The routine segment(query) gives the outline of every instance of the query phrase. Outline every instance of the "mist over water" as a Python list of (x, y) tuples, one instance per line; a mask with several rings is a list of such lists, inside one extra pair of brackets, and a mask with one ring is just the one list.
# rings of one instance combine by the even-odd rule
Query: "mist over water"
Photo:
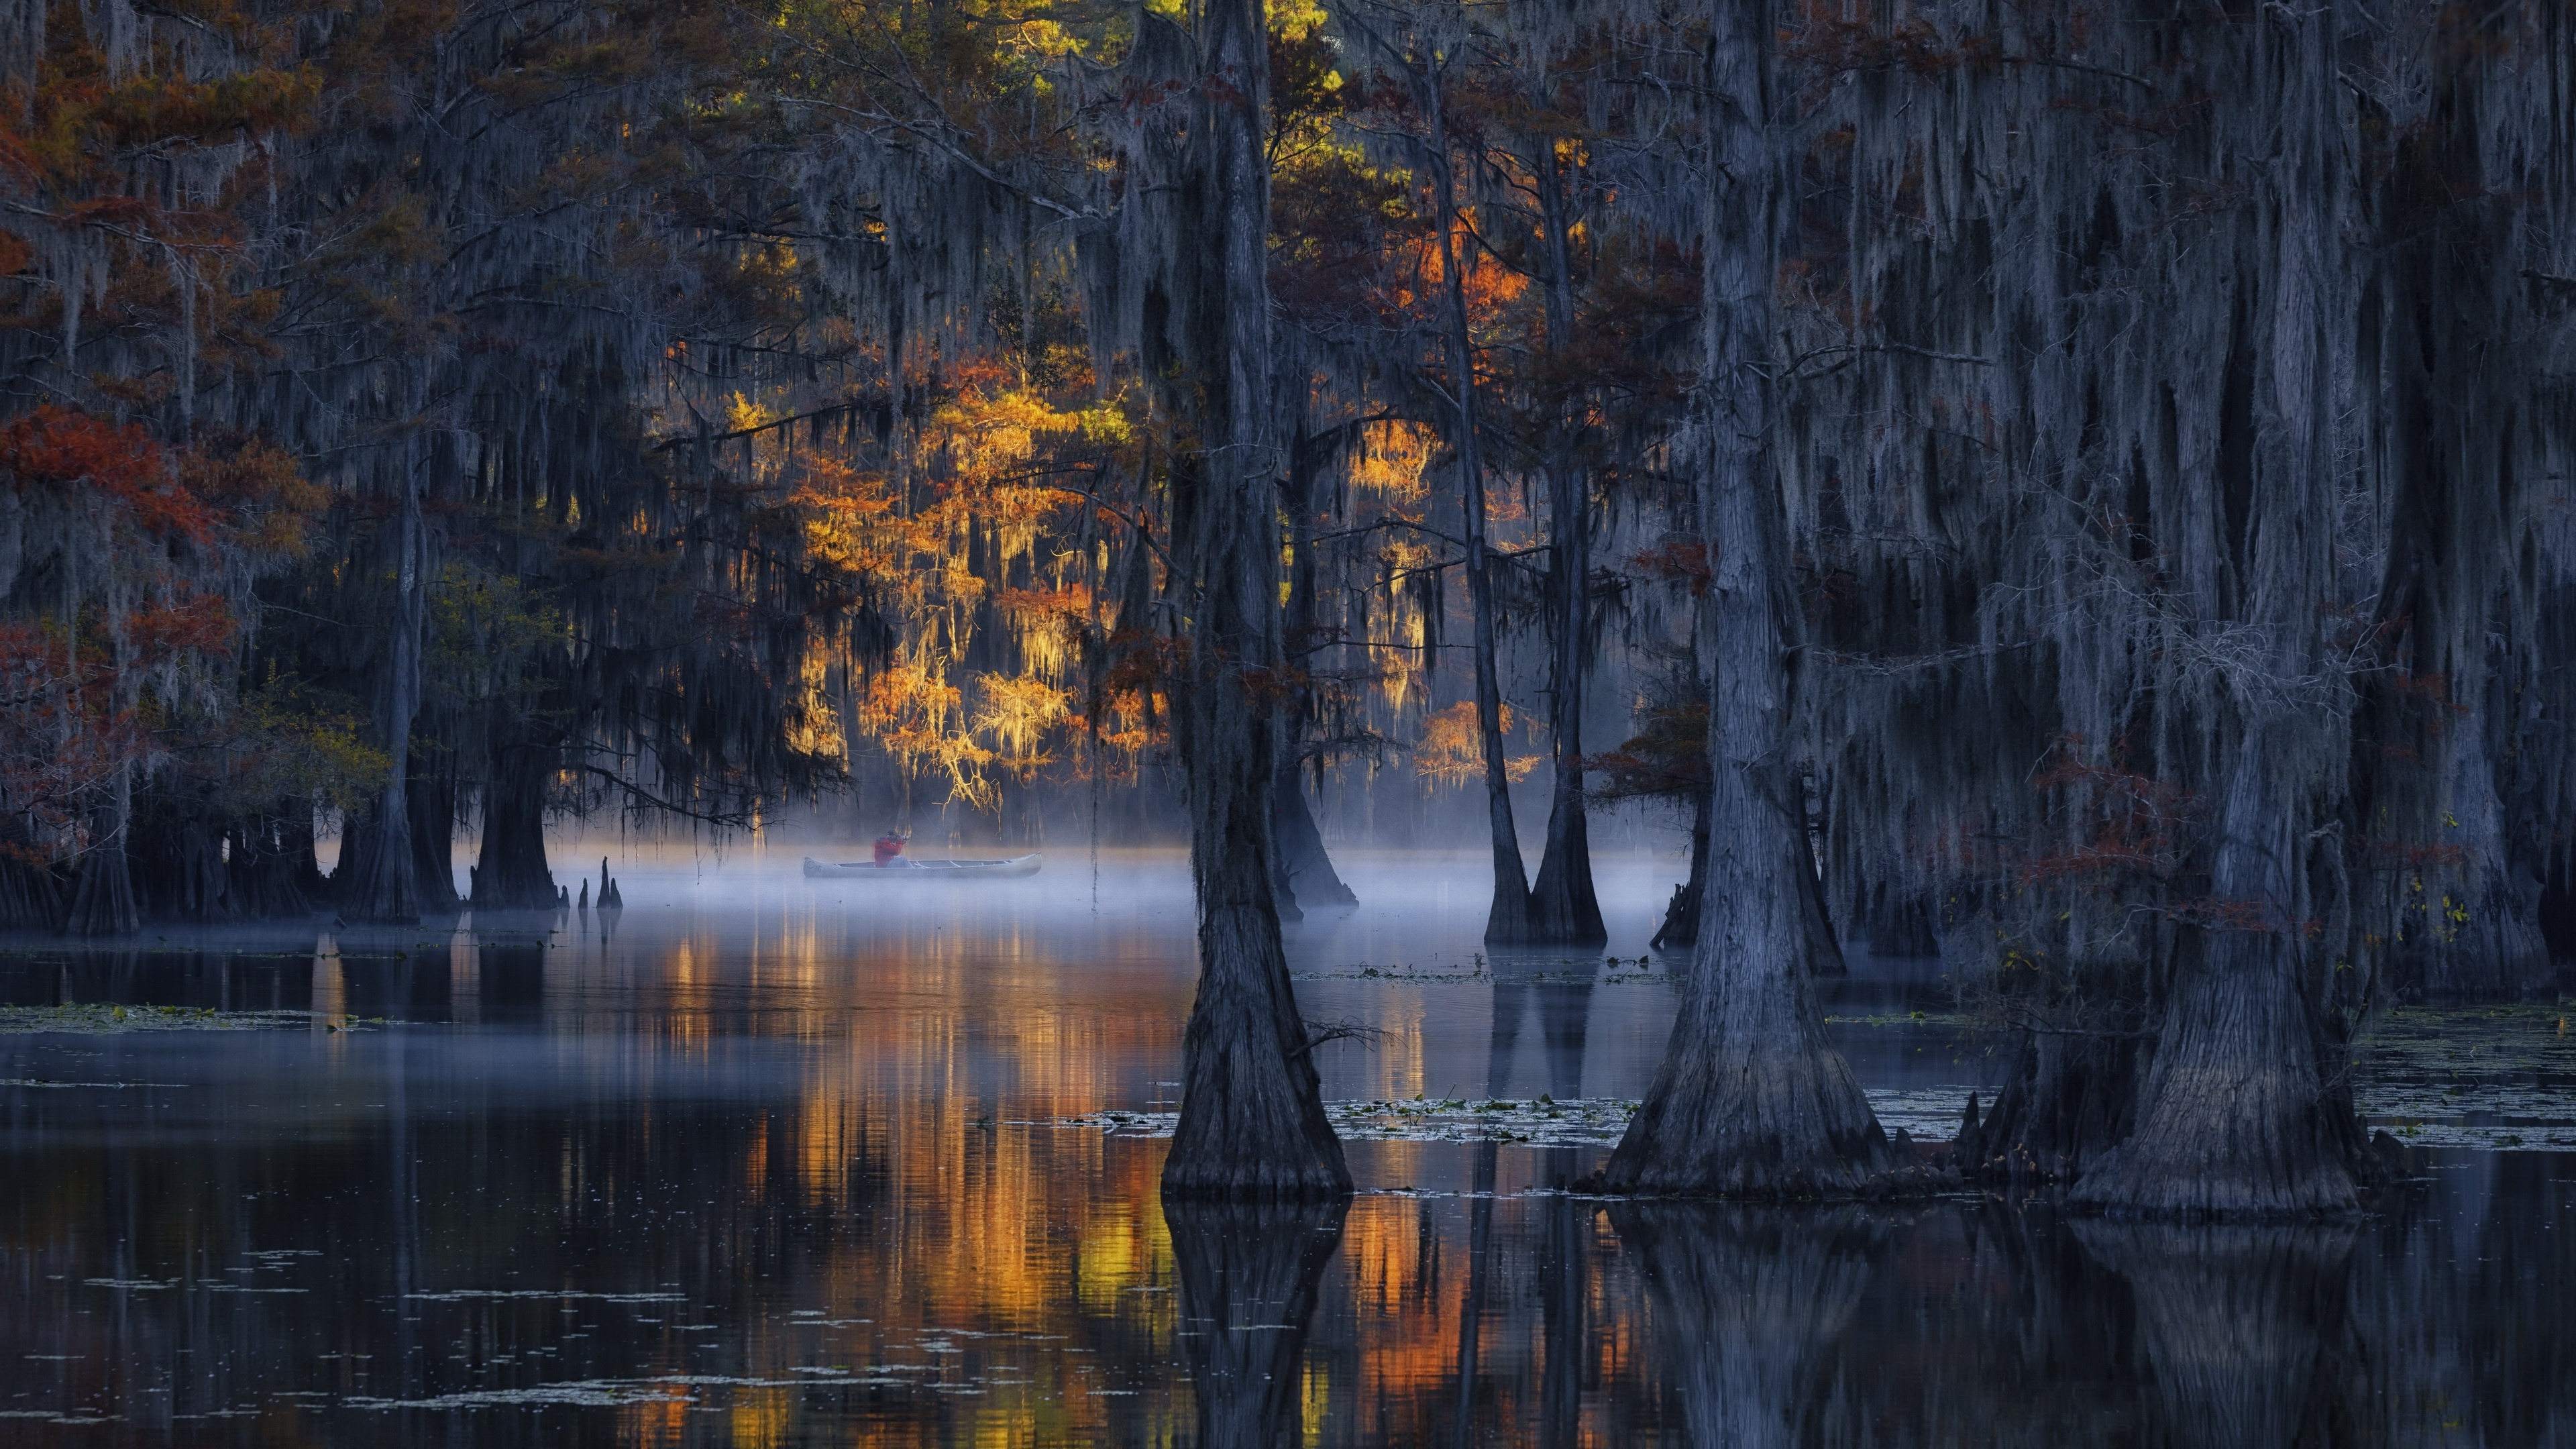
[[(1485, 954), (1483, 858), (1351, 852), (1336, 857), (1363, 903), (1286, 929), (1301, 1009), (1362, 1030), (1317, 1048), (1362, 1192), (1345, 1209), (1180, 1208), (1168, 1219), (1155, 1191), (1194, 973), (1191, 899), (1178, 853), (1052, 850), (1038, 876), (1008, 883), (808, 880), (797, 849), (633, 858), (613, 847), (573, 848), (561, 879), (614, 852), (622, 912), (483, 914), (424, 927), (149, 935), (118, 950), (20, 940), (0, 959), (0, 1443), (2557, 1444), (2575, 1437), (2576, 1275), (2561, 1232), (2576, 1156), (2458, 1148), (2413, 1151), (2412, 1182), (2351, 1225), (2187, 1228), (2070, 1220), (1984, 1195), (1890, 1209), (1615, 1204), (1553, 1190), (1597, 1166), (1661, 1055), (1674, 971), (1645, 941), (1678, 872), (1668, 860), (1604, 858), (1602, 953)], [(1873, 960), (1832, 985), (1831, 1028), (1883, 1115), (1928, 1140), (1996, 1070), (1952, 1009), (1935, 963)]]

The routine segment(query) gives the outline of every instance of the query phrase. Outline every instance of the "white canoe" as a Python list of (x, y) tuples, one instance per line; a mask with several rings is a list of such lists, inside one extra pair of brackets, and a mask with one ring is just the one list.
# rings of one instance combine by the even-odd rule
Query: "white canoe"
[(888, 883), (938, 880), (997, 879), (1024, 877), (1037, 873), (1041, 864), (1041, 854), (1034, 853), (1003, 859), (897, 859), (880, 867), (872, 861), (835, 863), (820, 862), (808, 856), (803, 861), (803, 874), (808, 878), (866, 880)]

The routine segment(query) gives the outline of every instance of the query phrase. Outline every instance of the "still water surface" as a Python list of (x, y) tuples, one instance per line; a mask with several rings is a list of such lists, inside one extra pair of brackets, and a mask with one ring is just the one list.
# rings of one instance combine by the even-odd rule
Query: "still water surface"
[[(0, 1003), (191, 1008), (19, 1016), (0, 1037), (0, 1443), (451, 1444), (2320, 1444), (2576, 1444), (2576, 1264), (2561, 1240), (2576, 1154), (2438, 1146), (2414, 1151), (2411, 1182), (2365, 1221), (2317, 1228), (2176, 1228), (2076, 1220), (1978, 1195), (1895, 1209), (1789, 1210), (1605, 1203), (1552, 1190), (1596, 1166), (1659, 1055), (1673, 996), (1642, 942), (1670, 879), (1644, 864), (1604, 879), (1615, 939), (1601, 958), (1482, 959), (1483, 869), (1388, 856), (1348, 862), (1364, 906), (1290, 928), (1307, 1016), (1376, 1031), (1319, 1052), (1362, 1190), (1344, 1209), (1162, 1208), (1154, 1189), (1193, 970), (1186, 879), (1176, 859), (1119, 858), (1094, 878), (1077, 851), (1030, 883), (904, 893), (796, 877), (792, 860), (622, 872), (622, 915), (485, 917), (455, 928), (163, 942), (116, 954), (29, 943), (0, 959)], [(1832, 1027), (1887, 1116), (1933, 1138), (1990, 1061), (1924, 970), (1856, 957)], [(2429, 1141), (2547, 1142), (2576, 1123), (2441, 1112), (2465, 1081), (2547, 1098), (2576, 1074), (2529, 1013), (2418, 1023), (2389, 1082)], [(2419, 1068), (2475, 1051), (2503, 1061), (2492, 1081)]]

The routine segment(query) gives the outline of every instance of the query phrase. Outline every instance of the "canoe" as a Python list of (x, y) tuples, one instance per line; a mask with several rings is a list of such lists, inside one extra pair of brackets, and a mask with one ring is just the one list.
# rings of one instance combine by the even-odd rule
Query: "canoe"
[(820, 862), (809, 856), (803, 859), (803, 873), (807, 878), (867, 880), (885, 883), (977, 879), (1003, 879), (1033, 876), (1041, 867), (1041, 854), (1032, 853), (1004, 859), (897, 859), (880, 867), (872, 861), (832, 863)]

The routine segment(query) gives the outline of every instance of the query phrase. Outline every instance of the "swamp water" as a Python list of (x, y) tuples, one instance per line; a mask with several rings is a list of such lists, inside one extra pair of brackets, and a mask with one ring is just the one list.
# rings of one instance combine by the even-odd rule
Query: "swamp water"
[[(1482, 958), (1483, 867), (1361, 855), (1344, 863), (1365, 904), (1289, 928), (1307, 1017), (1366, 1029), (1317, 1053), (1362, 1191), (1344, 1208), (1163, 1208), (1154, 1190), (1193, 975), (1186, 877), (1177, 859), (1121, 859), (1096, 877), (1072, 851), (1031, 882), (906, 892), (797, 877), (792, 860), (622, 874), (624, 912), (486, 917), (449, 929), (237, 933), (100, 953), (20, 941), (0, 966), (0, 1444), (2035, 1444), (2576, 1444), (2576, 1250), (2562, 1233), (2576, 1176), (2576, 1053), (2552, 1006), (2394, 1013), (2361, 1070), (2364, 1107), (2410, 1142), (2411, 1180), (2365, 1219), (2337, 1226), (2193, 1228), (2072, 1220), (1979, 1194), (1896, 1208), (1796, 1210), (1607, 1203), (1554, 1190), (1598, 1165), (1657, 1060), (1673, 1007), (1665, 960), (1639, 968), (1667, 878), (1644, 867), (1604, 873), (1615, 938), (1602, 957)], [(1923, 964), (1854, 958), (1830, 1027), (1888, 1122), (1937, 1140), (1993, 1063)]]

